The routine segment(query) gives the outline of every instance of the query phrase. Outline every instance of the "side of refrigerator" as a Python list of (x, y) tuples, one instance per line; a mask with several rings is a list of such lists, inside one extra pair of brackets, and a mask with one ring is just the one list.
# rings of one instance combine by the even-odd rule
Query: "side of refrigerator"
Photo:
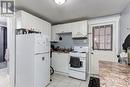
[(33, 68), (34, 64), (34, 53), (33, 55), (34, 51), (34, 36), (32, 35), (16, 35), (16, 87), (35, 87), (33, 86), (34, 80), (33, 82), (34, 76), (34, 72), (33, 72), (34, 70), (34, 66)]

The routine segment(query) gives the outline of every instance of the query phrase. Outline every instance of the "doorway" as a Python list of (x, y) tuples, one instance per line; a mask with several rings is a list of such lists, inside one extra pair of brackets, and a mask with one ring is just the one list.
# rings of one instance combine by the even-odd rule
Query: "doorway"
[(90, 62), (89, 60), (90, 64), (89, 63), (90, 67), (90, 74), (93, 76), (99, 76), (99, 61), (108, 61), (117, 62), (117, 56), (119, 48), (118, 49), (119, 44), (118, 41), (119, 43), (118, 37), (119, 39), (118, 33), (119, 35), (118, 31), (119, 33), (119, 27), (118, 22), (119, 24), (119, 17), (118, 19), (115, 17), (111, 17), (113, 18), (109, 18), (97, 19), (96, 21), (96, 19), (92, 21), (91, 22), (89, 25), (89, 45), (90, 53), (89, 51)]
[(0, 17), (0, 83), (1, 81), (0, 87), (9, 87), (10, 83), (9, 67), (9, 63), (8, 59), (6, 55), (8, 54), (6, 54), (7, 52), (7, 47), (8, 43), (7, 39), (8, 41), (7, 30), (8, 32), (7, 23), (7, 19), (4, 17)]
[(0, 50), (1, 48), (0, 53), (0, 87), (14, 87), (15, 81), (14, 83), (15, 79), (15, 17), (6, 17), (0, 16)]
[(0, 26), (0, 69), (7, 68), (7, 62), (5, 58), (5, 55), (7, 47), (7, 27), (5, 26)]

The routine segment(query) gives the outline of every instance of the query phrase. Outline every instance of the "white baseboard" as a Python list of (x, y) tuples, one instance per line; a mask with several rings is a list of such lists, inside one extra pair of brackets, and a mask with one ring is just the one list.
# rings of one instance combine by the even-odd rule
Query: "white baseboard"
[(54, 73), (66, 76), (70, 76), (68, 75), (70, 74), (62, 72), (58, 71), (54, 71)]

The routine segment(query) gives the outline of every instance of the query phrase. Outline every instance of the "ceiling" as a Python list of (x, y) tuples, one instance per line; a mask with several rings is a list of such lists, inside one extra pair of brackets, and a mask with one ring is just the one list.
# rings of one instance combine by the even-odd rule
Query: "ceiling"
[(121, 12), (126, 6), (130, 0), (66, 0), (68, 1), (64, 4), (60, 6), (54, 3), (54, 0), (15, 0), (16, 2), (16, 8), (20, 10), (24, 10), (35, 15), (48, 21), (52, 23), (52, 24), (61, 23), (74, 20), (87, 19), (98, 17), (110, 15), (116, 14)]

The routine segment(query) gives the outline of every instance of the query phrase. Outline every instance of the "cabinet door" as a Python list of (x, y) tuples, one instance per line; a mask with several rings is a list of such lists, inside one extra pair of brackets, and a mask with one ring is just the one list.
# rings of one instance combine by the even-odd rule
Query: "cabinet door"
[(21, 11), (16, 12), (16, 16), (15, 14), (16, 18), (16, 29), (18, 29), (22, 28), (22, 18)]
[(18, 11), (16, 14), (17, 28), (18, 30), (19, 28), (30, 29), (28, 30), (32, 29), (36, 31), (38, 31), (43, 32), (41, 31), (43, 28), (43, 20), (26, 12), (24, 11)]
[(87, 21), (81, 21), (79, 22), (75, 22), (71, 24), (72, 32), (72, 36), (73, 38), (78, 37), (87, 37)]
[(64, 73), (68, 73), (69, 57), (70, 56), (66, 53), (53, 53), (52, 56), (52, 65), (55, 71), (63, 72)]
[(54, 31), (55, 27), (53, 26), (51, 30), (51, 41), (55, 41), (55, 29)]
[(56, 33), (64, 33), (64, 25), (57, 25)]
[(43, 20), (39, 18), (35, 17), (34, 18), (34, 22), (33, 26), (35, 31), (43, 32), (40, 30), (43, 29)]
[(80, 29), (80, 33), (81, 31), (83, 36), (81, 37), (87, 37), (87, 33), (88, 29), (87, 27), (88, 27), (87, 21), (82, 21), (81, 28)]
[(34, 79), (35, 86), (33, 87), (44, 87), (49, 83), (50, 79), (50, 63), (49, 54), (38, 54), (40, 55), (35, 55), (35, 59), (34, 63), (35, 61), (35, 66), (33, 67), (35, 67), (34, 71), (35, 69), (34, 73), (35, 72), (34, 76), (35, 74), (35, 81)]
[(21, 21), (22, 25), (21, 28), (28, 29), (34, 28), (35, 25), (33, 25), (34, 23), (34, 17), (28, 13), (23, 11), (21, 11), (21, 19), (22, 23)]
[(41, 20), (38, 18), (26, 12), (22, 11), (21, 12), (21, 19), (22, 17), (21, 21), (22, 19), (22, 24), (21, 28), (27, 29), (31, 30), (30, 29), (36, 30), (34, 31), (39, 31), (42, 25), (41, 24)]
[(71, 27), (70, 23), (68, 24), (64, 24), (56, 25), (52, 26), (52, 39), (50, 40), (54, 41), (58, 41), (58, 39), (59, 35), (57, 34), (62, 33), (71, 33), (72, 31), (71, 32)]
[(57, 30), (58, 32), (58, 27), (56, 26), (52, 26), (51, 33), (51, 40), (54, 41), (58, 41), (58, 35)]
[(61, 24), (52, 26), (52, 28), (53, 26), (56, 31), (56, 33), (68, 33), (73, 31), (71, 31), (71, 27), (70, 23), (66, 23), (68, 24)]
[(49, 42), (51, 39), (51, 24), (43, 20), (42, 23), (43, 29), (42, 27), (41, 31), (43, 34), (48, 36), (49, 38)]
[(45, 23), (46, 25), (46, 27), (45, 25), (47, 34), (49, 37), (49, 42), (51, 39), (51, 24), (47, 22)]
[(62, 32), (67, 33), (71, 33), (72, 32), (71, 27), (71, 23), (66, 23), (68, 24), (63, 24), (63, 26), (62, 30), (63, 28)]
[(62, 24), (58, 24), (60, 25), (55, 25), (53, 29), (55, 29), (55, 32), (58, 33), (64, 33), (64, 25)]

